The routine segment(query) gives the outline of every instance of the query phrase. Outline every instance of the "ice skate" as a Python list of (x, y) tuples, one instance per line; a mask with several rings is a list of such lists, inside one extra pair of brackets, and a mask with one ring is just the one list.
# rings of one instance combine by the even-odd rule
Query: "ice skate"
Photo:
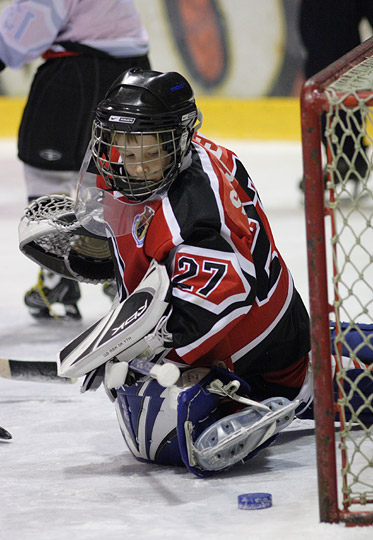
[(268, 406), (268, 412), (254, 407), (248, 407), (236, 413), (221, 419), (213, 424), (200, 435), (191, 449), (198, 464), (205, 470), (220, 470), (240, 461), (271, 437), (289, 425), (294, 418), (294, 411), (299, 402), (291, 402), (284, 397), (265, 399), (262, 404)]
[[(30, 314), (35, 318), (39, 319), (48, 318), (81, 320), (81, 315), (76, 302), (81, 298), (79, 284), (75, 281), (59, 276), (51, 271), (41, 270), (38, 277), (38, 281), (36, 285), (26, 292), (24, 299), (26, 305), (29, 309)], [(61, 315), (57, 314), (53, 308), (53, 304), (61, 304), (65, 312)]]

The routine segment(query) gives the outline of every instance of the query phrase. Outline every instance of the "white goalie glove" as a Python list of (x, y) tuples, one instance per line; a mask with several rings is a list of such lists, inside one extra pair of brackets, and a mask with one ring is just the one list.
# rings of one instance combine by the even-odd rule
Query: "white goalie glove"
[(153, 260), (146, 274), (140, 284), (126, 300), (110, 310), (108, 314), (78, 336), (59, 352), (57, 360), (58, 368), (58, 375), (66, 377), (80, 377), (102, 365), (114, 358), (122, 362), (128, 362), (141, 355), (150, 356), (159, 353), (165, 349), (165, 342), (171, 341), (171, 336), (166, 329), (167, 321), (170, 315), (169, 304), (167, 300), (170, 283), (166, 268)]
[(19, 247), (22, 253), (39, 265), (52, 271), (59, 275), (82, 282), (92, 283), (96, 284), (109, 282), (114, 279), (114, 267), (111, 255), (108, 239), (103, 236), (98, 236), (81, 226), (75, 215), (73, 198), (63, 195), (45, 195), (31, 202), (26, 209), (19, 225)]

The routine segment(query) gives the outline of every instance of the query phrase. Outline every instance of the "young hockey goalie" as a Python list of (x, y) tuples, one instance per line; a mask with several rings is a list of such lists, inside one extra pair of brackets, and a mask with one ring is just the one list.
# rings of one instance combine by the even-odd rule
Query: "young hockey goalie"
[[(189, 83), (180, 74), (131, 69), (114, 82), (96, 111), (91, 142), (81, 170), (75, 206), (75, 233), (82, 227), (85, 235), (105, 239), (110, 246), (118, 290), (117, 303), (107, 315), (65, 347), (59, 354), (59, 375), (71, 377), (85, 376), (84, 389), (95, 388), (102, 379), (111, 398), (116, 401), (119, 423), (126, 442), (133, 454), (140, 460), (166, 464), (183, 464), (195, 474), (202, 476), (225, 469), (252, 456), (275, 440), (277, 433), (292, 421), (295, 409), (305, 414), (313, 397), (309, 355), (310, 345), (308, 313), (294, 285), (292, 277), (276, 245), (268, 220), (253, 182), (238, 157), (231, 151), (205, 138), (198, 131), (201, 119)], [(179, 366), (181, 374), (175, 384), (161, 384), (151, 376), (139, 378), (134, 363), (137, 358)], [(63, 260), (70, 278), (82, 275), (78, 257), (67, 254)]]

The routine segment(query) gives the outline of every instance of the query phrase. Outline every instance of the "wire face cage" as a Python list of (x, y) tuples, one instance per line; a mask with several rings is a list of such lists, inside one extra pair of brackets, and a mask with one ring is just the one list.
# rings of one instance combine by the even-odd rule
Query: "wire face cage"
[[(373, 387), (373, 176), (372, 150), (373, 146), (373, 37), (304, 83), (301, 100), (302, 134), (310, 303), (315, 402), (315, 416), (320, 512), (320, 521), (333, 522), (343, 521), (348, 525), (365, 525), (373, 523), (373, 396), (369, 389)], [(338, 412), (338, 423), (333, 421)]]

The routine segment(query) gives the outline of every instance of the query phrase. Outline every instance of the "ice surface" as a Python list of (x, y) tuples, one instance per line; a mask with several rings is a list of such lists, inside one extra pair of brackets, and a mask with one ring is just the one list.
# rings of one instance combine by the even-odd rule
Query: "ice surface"
[[(13, 433), (13, 441), (0, 443), (0, 538), (7, 540), (72, 540), (187, 539), (196, 538), (224, 540), (249, 538), (253, 540), (314, 540), (319, 537), (325, 540), (372, 539), (372, 528), (347, 529), (344, 525), (319, 524), (313, 421), (295, 421), (276, 443), (246, 464), (211, 479), (198, 479), (184, 470), (143, 464), (133, 458), (122, 441), (113, 406), (103, 391), (80, 394), (79, 383), (71, 385), (28, 382), (0, 379), (0, 424)], [(53, 360), (59, 348), (109, 309), (109, 299), (102, 294), (100, 287), (84, 285), (81, 306), (84, 322), (75, 327), (51, 323), (41, 327), (26, 313), (22, 299), (25, 290), (35, 283), (37, 268), (18, 251), (17, 226), (26, 201), (21, 167), (16, 158), (15, 140), (0, 143), (2, 194), (0, 205), (1, 268), (0, 357)], [(279, 247), (292, 271), (297, 286), (307, 305), (307, 285), (304, 216), (297, 185), (302, 170), (300, 145), (296, 143), (248, 143), (229, 140), (228, 145), (241, 156), (261, 193), (263, 203), (269, 215)], [(273, 508), (253, 511), (238, 509), (237, 495), (249, 492), (268, 492), (272, 494)]]

